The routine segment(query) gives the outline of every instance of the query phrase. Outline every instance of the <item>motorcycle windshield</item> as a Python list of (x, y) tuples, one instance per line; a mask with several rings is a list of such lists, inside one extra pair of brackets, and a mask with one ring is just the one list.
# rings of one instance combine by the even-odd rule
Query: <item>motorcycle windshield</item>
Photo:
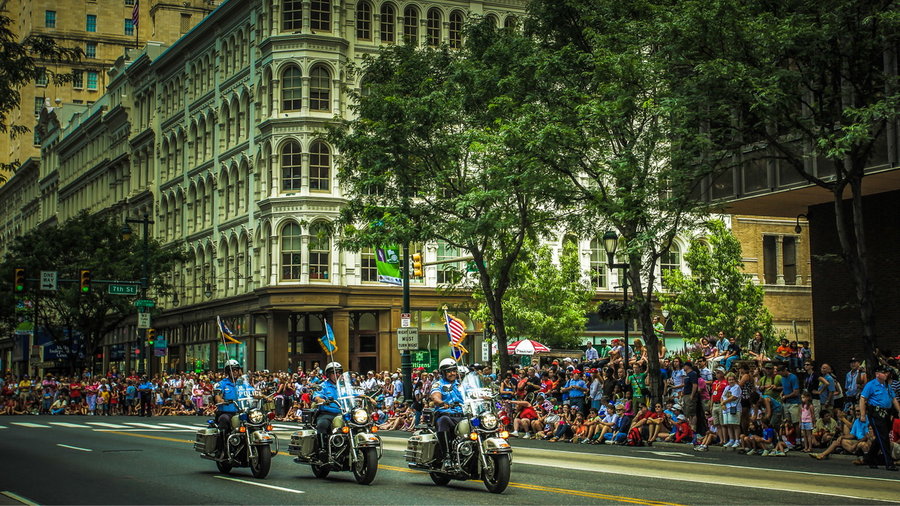
[(236, 386), (238, 394), (238, 398), (235, 403), (239, 410), (260, 409), (262, 399), (254, 397), (255, 390), (247, 377), (243, 377), (237, 380)]
[(363, 393), (362, 388), (353, 384), (349, 373), (345, 372), (338, 378), (337, 387), (338, 397), (336, 400), (342, 411), (346, 413), (352, 411), (356, 405), (356, 399)]
[(460, 383), (460, 389), (464, 402), (464, 412), (468, 415), (478, 415), (492, 410), (493, 390), (482, 383), (481, 376), (476, 373), (469, 373), (464, 377)]

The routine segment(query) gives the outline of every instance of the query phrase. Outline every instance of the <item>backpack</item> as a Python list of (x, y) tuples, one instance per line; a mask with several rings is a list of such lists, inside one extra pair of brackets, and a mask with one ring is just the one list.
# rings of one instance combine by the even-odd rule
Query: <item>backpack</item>
[(643, 446), (642, 436), (640, 430), (637, 428), (632, 428), (629, 432), (627, 436), (625, 446)]

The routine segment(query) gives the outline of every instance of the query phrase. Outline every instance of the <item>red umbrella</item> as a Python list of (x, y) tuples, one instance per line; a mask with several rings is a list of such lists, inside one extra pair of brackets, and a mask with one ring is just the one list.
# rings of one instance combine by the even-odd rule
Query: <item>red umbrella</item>
[(528, 339), (523, 339), (508, 345), (507, 350), (509, 354), (526, 355), (533, 355), (536, 353), (549, 352), (550, 350), (548, 347), (536, 341)]

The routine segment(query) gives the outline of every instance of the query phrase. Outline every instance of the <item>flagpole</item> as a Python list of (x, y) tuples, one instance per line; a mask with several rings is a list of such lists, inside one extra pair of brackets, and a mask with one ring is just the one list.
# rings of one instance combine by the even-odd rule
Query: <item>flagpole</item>
[[(222, 324), (220, 316), (217, 315), (217, 326), (223, 343), (225, 356), (226, 356), (226, 364), (230, 360), (230, 356), (227, 348), (228, 344), (225, 339), (225, 334), (223, 331)], [(233, 368), (229, 368), (229, 372), (231, 376), (232, 383), (236, 384), (236, 380), (234, 376), (234, 372)]]

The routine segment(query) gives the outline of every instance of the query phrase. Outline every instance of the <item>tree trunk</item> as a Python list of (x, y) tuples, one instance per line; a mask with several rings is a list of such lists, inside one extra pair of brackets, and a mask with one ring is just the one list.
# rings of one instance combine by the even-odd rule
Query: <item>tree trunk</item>
[[(861, 178), (851, 178), (850, 182), (851, 192), (851, 216), (853, 224), (852, 235), (854, 240), (856, 257), (854, 262), (848, 262), (854, 281), (859, 307), (868, 377), (875, 377), (871, 368), (877, 365), (876, 351), (877, 347), (877, 339), (875, 327), (875, 313), (873, 287), (868, 274), (868, 260), (862, 201)], [(851, 233), (846, 227), (846, 222), (842, 219), (845, 234)], [(849, 249), (845, 251), (845, 256), (850, 256), (855, 252)], [(843, 208), (842, 199), (836, 206)], [(845, 243), (842, 239), (841, 243), (843, 248)], [(850, 246), (850, 241), (845, 242)]]

